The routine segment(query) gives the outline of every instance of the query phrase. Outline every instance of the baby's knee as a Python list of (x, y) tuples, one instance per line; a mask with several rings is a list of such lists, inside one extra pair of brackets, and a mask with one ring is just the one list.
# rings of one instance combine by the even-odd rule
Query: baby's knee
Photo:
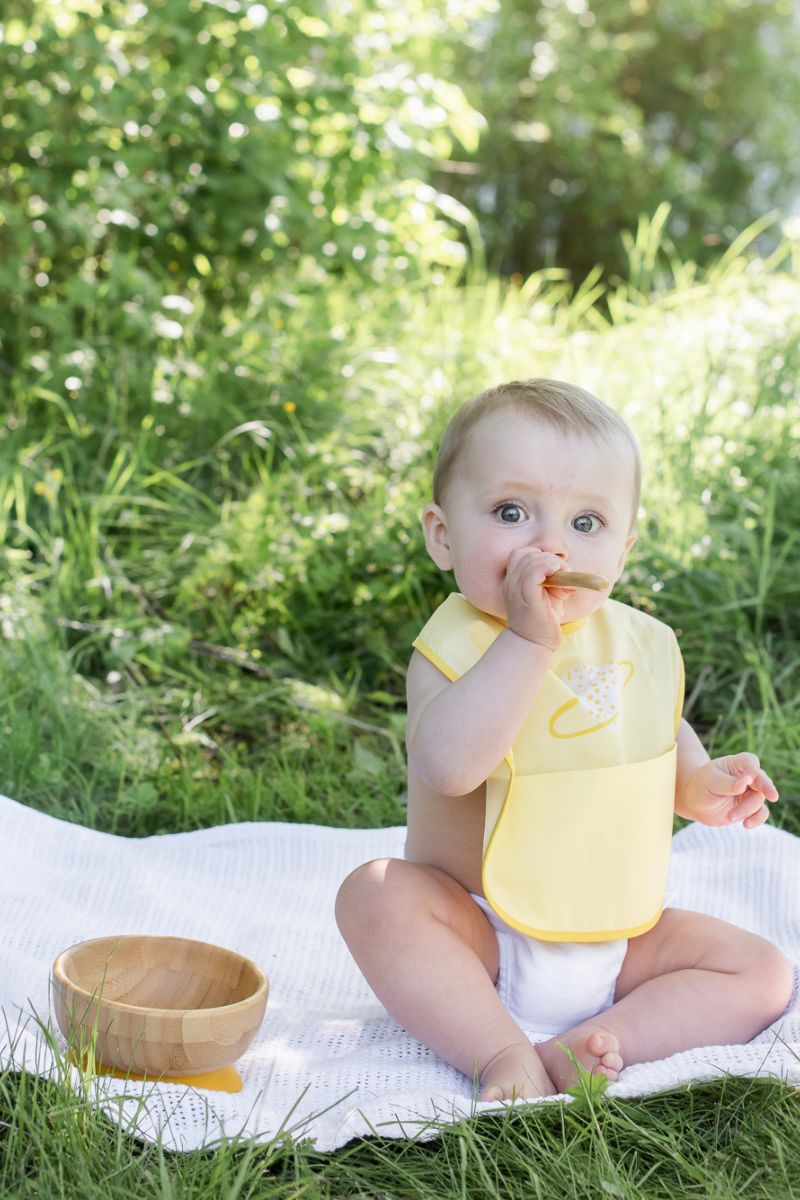
[(764, 1004), (769, 1024), (783, 1014), (792, 996), (794, 977), (792, 964), (778, 947), (764, 939), (759, 939), (759, 950), (751, 964), (751, 975), (753, 985)]
[(355, 930), (362, 931), (382, 925), (393, 912), (402, 912), (399, 893), (403, 888), (403, 868), (407, 865), (403, 860), (379, 859), (363, 864), (354, 870), (342, 883), (336, 898), (335, 913), (338, 926), (345, 939)]

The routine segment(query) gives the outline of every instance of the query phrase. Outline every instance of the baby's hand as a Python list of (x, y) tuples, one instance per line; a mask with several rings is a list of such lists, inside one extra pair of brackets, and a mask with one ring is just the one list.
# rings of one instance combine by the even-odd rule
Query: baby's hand
[(778, 792), (768, 775), (761, 769), (758, 757), (750, 752), (713, 759), (696, 770), (686, 783), (685, 807), (694, 819), (708, 825), (716, 826), (740, 822), (748, 829), (756, 828), (765, 822), (769, 815), (766, 803), (778, 801)]
[(509, 555), (504, 583), (504, 599), (508, 624), (511, 630), (527, 640), (539, 644), (552, 651), (556, 650), (560, 644), (563, 601), (566, 594), (562, 589), (548, 589), (543, 587), (544, 580), (562, 568), (564, 562), (555, 555), (532, 547), (516, 547)]

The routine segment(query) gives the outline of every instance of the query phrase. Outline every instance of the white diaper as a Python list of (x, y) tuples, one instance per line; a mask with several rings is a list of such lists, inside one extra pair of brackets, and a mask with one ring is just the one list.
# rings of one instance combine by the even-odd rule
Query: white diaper
[(499, 972), (496, 987), (506, 1009), (524, 1031), (532, 1035), (555, 1036), (609, 1008), (613, 1004), (616, 983), (627, 949), (627, 940), (585, 943), (567, 942), (547, 942), (524, 935), (506, 924), (491, 908), (483, 897), (471, 894), (496, 931), (499, 952)]

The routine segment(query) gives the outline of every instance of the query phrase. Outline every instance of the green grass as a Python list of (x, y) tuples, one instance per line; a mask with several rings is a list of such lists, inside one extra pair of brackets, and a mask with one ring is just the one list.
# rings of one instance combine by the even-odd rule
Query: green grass
[(342, 1196), (384, 1200), (505, 1200), (509, 1197), (540, 1197), (544, 1200), (615, 1197), (631, 1200), (674, 1200), (675, 1196), (725, 1200), (741, 1197), (769, 1200), (800, 1195), (800, 1160), (795, 1147), (800, 1105), (797, 1092), (774, 1082), (728, 1080), (631, 1102), (608, 1101), (582, 1106), (547, 1105), (496, 1117), (420, 1129), (406, 1141), (360, 1140), (326, 1156), (304, 1143), (273, 1144), (231, 1143), (215, 1150), (173, 1156), (157, 1145), (136, 1143), (94, 1110), (78, 1101), (66, 1083), (47, 1083), (34, 1076), (0, 1077), (0, 1117), (6, 1137), (0, 1169), (0, 1195), (18, 1197), (78, 1197), (82, 1200), (141, 1200), (200, 1197), (340, 1200)]
[[(551, 375), (581, 382), (624, 412), (642, 439), (646, 479), (639, 541), (617, 594), (676, 626), (686, 662), (689, 715), (713, 752), (753, 748), (783, 793), (774, 821), (800, 834), (800, 584), (797, 572), (800, 482), (794, 459), (800, 423), (800, 325), (796, 265), (733, 257), (704, 276), (684, 266), (678, 285), (661, 282), (640, 262), (631, 284), (604, 296), (590, 285), (574, 296), (555, 272), (515, 287), (488, 280), (366, 296), (336, 285), (296, 305), (264, 342), (258, 313), (230, 313), (225, 331), (190, 324), (158, 361), (118, 344), (114, 311), (93, 313), (93, 345), (80, 345), (67, 327), (31, 344), (25, 366), (7, 382), (0, 438), (0, 731), (0, 791), (57, 816), (132, 837), (239, 820), (282, 820), (360, 826), (403, 822), (403, 675), (411, 638), (449, 585), (425, 559), (418, 523), (438, 434), (454, 405), (486, 384), (515, 376)], [(181, 1157), (134, 1142), (74, 1095), (67, 1083), (5, 1073), (0, 1079), (0, 1195), (60, 1197), (443, 1197), (524, 1196), (717, 1197), (800, 1196), (797, 1092), (773, 1083), (734, 1080), (634, 1102), (544, 1108), (443, 1128), (434, 1141), (364, 1141), (322, 1157), (310, 1145), (236, 1146)]]

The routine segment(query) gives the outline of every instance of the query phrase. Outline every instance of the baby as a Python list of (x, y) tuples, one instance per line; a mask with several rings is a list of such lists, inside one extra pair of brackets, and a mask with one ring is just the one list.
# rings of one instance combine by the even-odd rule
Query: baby
[[(345, 879), (336, 902), (339, 927), (367, 981), (392, 1015), (428, 1047), (480, 1084), (480, 1100), (529, 1098), (562, 1092), (576, 1080), (576, 1062), (615, 1081), (623, 1067), (701, 1045), (745, 1043), (781, 1015), (791, 997), (791, 965), (772, 943), (720, 920), (671, 906), (665, 887), (674, 813), (710, 825), (761, 826), (778, 792), (752, 752), (711, 759), (683, 717), (683, 669), (675, 636), (656, 619), (608, 598), (635, 541), (640, 479), (639, 449), (629, 427), (608, 407), (577, 386), (536, 379), (491, 388), (461, 406), (444, 433), (434, 475), (433, 500), (421, 514), (427, 551), (442, 570), (453, 571), (458, 590), (441, 605), (416, 640), (407, 675), (408, 825), (405, 859), (367, 862)], [(561, 570), (600, 576), (601, 590), (558, 585)]]

